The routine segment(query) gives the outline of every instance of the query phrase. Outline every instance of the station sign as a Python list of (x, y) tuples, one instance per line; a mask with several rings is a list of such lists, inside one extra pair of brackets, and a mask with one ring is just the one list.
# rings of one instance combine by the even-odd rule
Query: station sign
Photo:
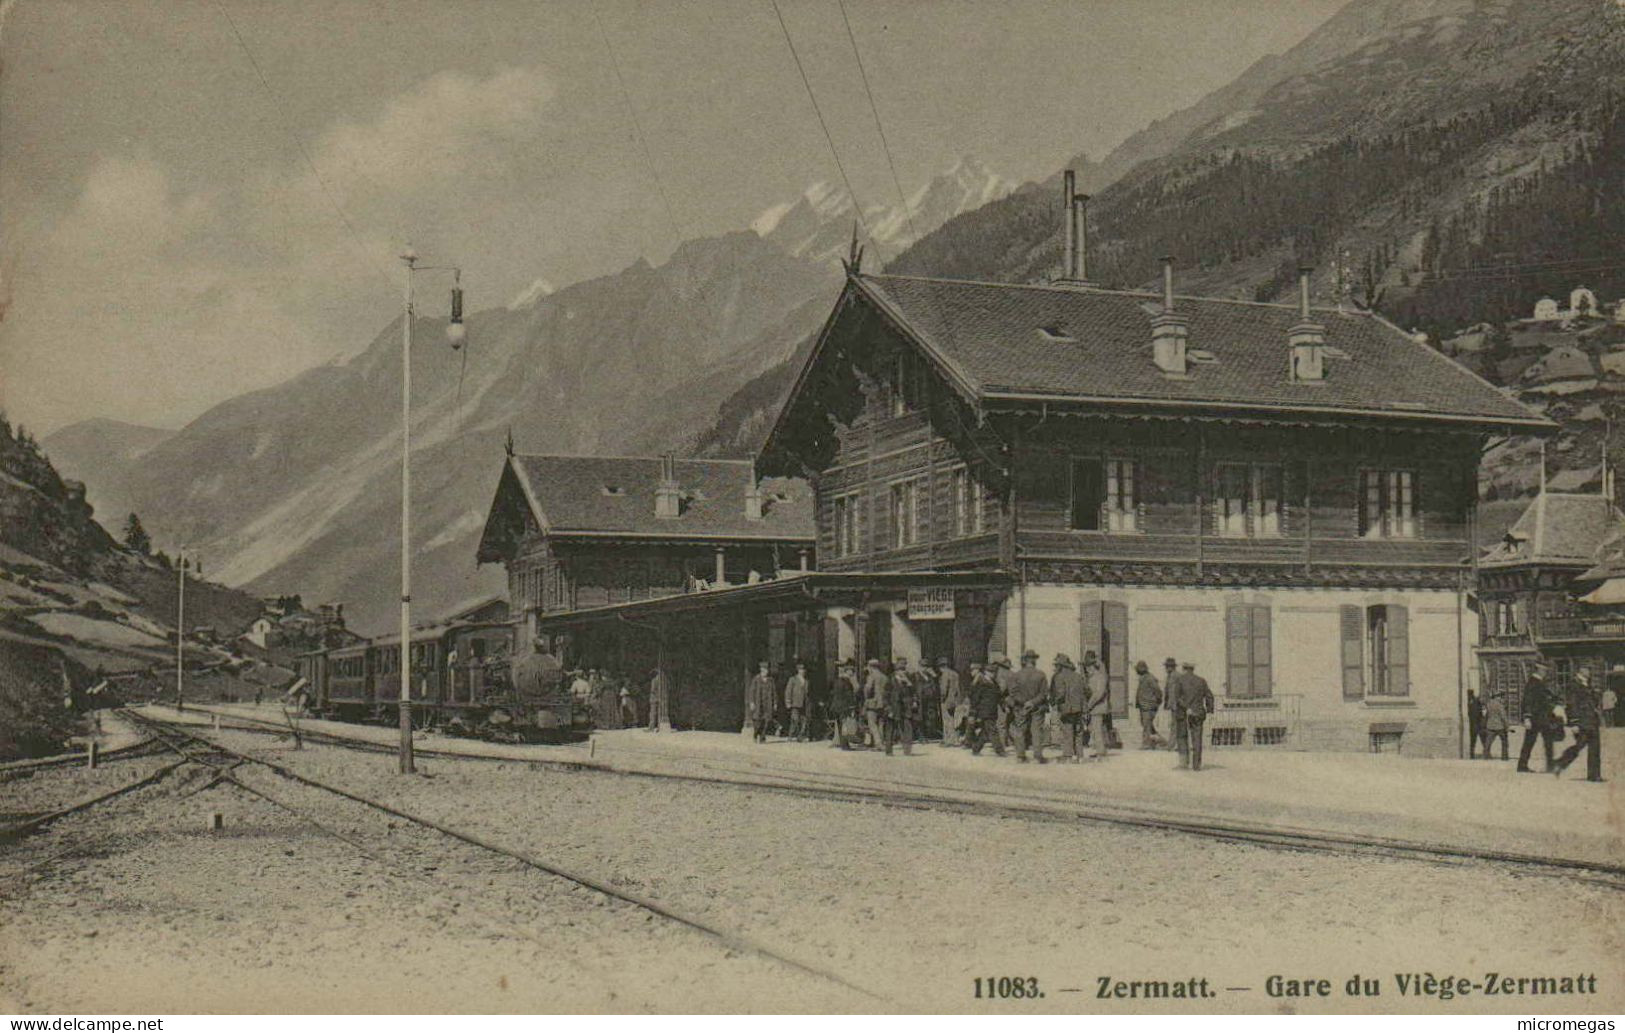
[(955, 618), (954, 592), (952, 588), (910, 588), (907, 594), (907, 611), (910, 620), (951, 620)]

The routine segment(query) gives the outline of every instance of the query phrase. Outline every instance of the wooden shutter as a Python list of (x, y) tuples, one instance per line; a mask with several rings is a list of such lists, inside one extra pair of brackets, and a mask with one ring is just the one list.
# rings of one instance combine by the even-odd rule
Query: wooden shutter
[(1388, 605), (1387, 609), (1388, 643), (1388, 694), (1407, 697), (1410, 693), (1409, 670), (1408, 609), (1402, 605)]
[(1104, 644), (1101, 659), (1107, 670), (1111, 713), (1118, 717), (1126, 717), (1128, 712), (1128, 617), (1126, 604), (1118, 602), (1101, 603)]
[(1230, 604), (1226, 609), (1227, 678), (1226, 695), (1243, 698), (1252, 696), (1251, 631), (1251, 607), (1244, 604)]
[(1253, 605), (1251, 609), (1251, 642), (1252, 664), (1251, 675), (1254, 697), (1268, 697), (1272, 695), (1272, 667), (1271, 612), (1269, 605)]
[(988, 637), (988, 653), (1005, 656), (1009, 655), (1008, 634), (1008, 620), (1009, 600), (1006, 598), (990, 604), (992, 612)]
[(1363, 700), (1364, 694), (1364, 657), (1363, 626), (1364, 614), (1362, 608), (1356, 605), (1342, 605), (1340, 609), (1340, 627), (1343, 699)]

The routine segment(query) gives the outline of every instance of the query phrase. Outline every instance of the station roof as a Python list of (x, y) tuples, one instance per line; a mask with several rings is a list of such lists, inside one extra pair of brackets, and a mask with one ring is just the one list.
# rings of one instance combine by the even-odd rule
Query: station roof
[(677, 459), (673, 463), (680, 494), (679, 515), (672, 517), (656, 516), (655, 499), (663, 475), (661, 457), (510, 455), (507, 459), (478, 549), (478, 562), (502, 560), (514, 535), (532, 526), (555, 538), (616, 538), (711, 541), (753, 541), (810, 544), (814, 538), (813, 501), (809, 487), (799, 482), (771, 480), (761, 483), (762, 506), (759, 520), (747, 516), (747, 495), (756, 483), (753, 462), (746, 460), (708, 459)]
[(1303, 321), (1297, 306), (1177, 295), (1172, 312), (1188, 322), (1189, 374), (1169, 377), (1152, 362), (1151, 320), (1162, 312), (1161, 294), (1066, 285), (1028, 285), (852, 273), (769, 438), (769, 449), (784, 430), (832, 340), (852, 331), (854, 310), (873, 315), (922, 353), (967, 402), (986, 409), (1032, 404), (1081, 405), (1116, 412), (1159, 411), (1233, 419), (1249, 413), (1262, 418), (1379, 420), (1415, 426), (1448, 423), (1501, 432), (1552, 432), (1556, 424), (1372, 312), (1313, 309), (1310, 317), (1324, 328), (1328, 356), (1324, 380), (1308, 383), (1289, 378), (1289, 329)]
[(1573, 494), (1545, 491), (1533, 499), (1500, 543), (1490, 549), (1480, 560), (1480, 567), (1490, 569), (1526, 566), (1590, 566), (1596, 562), (1605, 547), (1625, 532), (1625, 515), (1607, 498), (1600, 494)]

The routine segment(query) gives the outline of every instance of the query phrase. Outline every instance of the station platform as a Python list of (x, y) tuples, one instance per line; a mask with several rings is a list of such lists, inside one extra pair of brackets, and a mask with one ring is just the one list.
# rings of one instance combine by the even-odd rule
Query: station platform
[[(1172, 750), (1140, 750), (1132, 743), (1099, 762), (1034, 764), (931, 742), (915, 744), (913, 756), (861, 749), (841, 751), (828, 742), (754, 741), (747, 735), (706, 732), (659, 732), (630, 729), (595, 732), (588, 743), (567, 745), (507, 745), (419, 732), (418, 748), (495, 759), (562, 762), (631, 773), (668, 774), (784, 785), (799, 782), (862, 792), (889, 789), (951, 801), (1054, 810), (1058, 814), (1092, 811), (1240, 824), (1617, 864), (1625, 861), (1625, 729), (1604, 730), (1604, 783), (1586, 782), (1581, 758), (1559, 778), (1541, 773), (1537, 748), (1534, 773), (1515, 772), (1518, 739), (1512, 736), (1512, 760), (1421, 759), (1394, 755), (1207, 747), (1201, 772), (1179, 770)], [(397, 741), (393, 728), (303, 719), (303, 728), (383, 744)], [(210, 712), (281, 722), (281, 709), (273, 705), (223, 704), (187, 708), (199, 722)], [(163, 706), (153, 713), (171, 720), (175, 710)]]

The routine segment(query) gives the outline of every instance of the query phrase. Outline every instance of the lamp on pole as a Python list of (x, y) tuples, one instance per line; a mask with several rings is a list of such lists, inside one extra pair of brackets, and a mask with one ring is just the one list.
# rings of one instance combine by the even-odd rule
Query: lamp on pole
[(177, 551), (175, 563), (178, 579), (176, 630), (176, 709), (178, 714), (184, 710), (184, 631), (185, 625), (184, 608), (185, 583), (187, 564), (187, 546), (181, 546)]
[(460, 268), (445, 266), (419, 266), (416, 252), (409, 247), (400, 257), (406, 267), (402, 347), (402, 441), (401, 488), (401, 562), (398, 718), (400, 736), (399, 755), (399, 771), (403, 774), (415, 773), (415, 763), (412, 736), (411, 687), (411, 612), (410, 453), (411, 352), (413, 343), (414, 297), (414, 278), (417, 271), (450, 270), (455, 275), (451, 298), (451, 314), (446, 333), (454, 350), (461, 348), (464, 335)]

